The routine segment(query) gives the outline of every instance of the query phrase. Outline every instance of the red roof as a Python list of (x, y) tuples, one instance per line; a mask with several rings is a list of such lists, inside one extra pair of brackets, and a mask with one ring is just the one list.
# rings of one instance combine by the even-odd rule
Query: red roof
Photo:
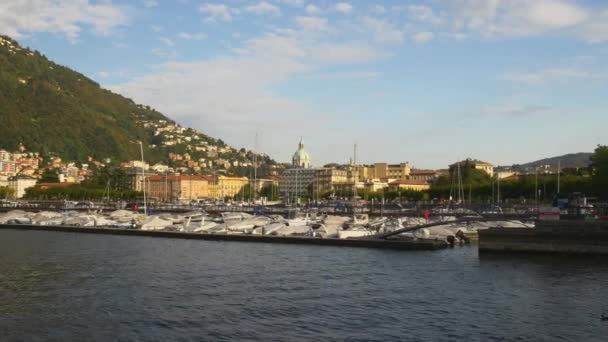
[(437, 172), (433, 170), (411, 170), (410, 175), (435, 175)]
[(428, 185), (428, 183), (426, 181), (422, 180), (396, 180), (390, 183), (392, 185)]
[(151, 181), (188, 181), (192, 180), (193, 181), (209, 181), (208, 177), (207, 176), (197, 175), (184, 175), (174, 176), (154, 175), (156, 176), (151, 176), (147, 178)]
[(65, 187), (74, 186), (72, 185), (76, 185), (79, 183), (71, 182), (64, 182), (60, 183), (40, 183), (36, 184), (36, 186), (44, 189), (52, 188)]

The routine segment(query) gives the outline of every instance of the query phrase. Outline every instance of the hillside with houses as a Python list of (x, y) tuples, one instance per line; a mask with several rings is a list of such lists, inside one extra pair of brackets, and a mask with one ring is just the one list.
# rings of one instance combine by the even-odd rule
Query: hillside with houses
[[(40, 177), (45, 168), (53, 166), (80, 168), (79, 175), (88, 166), (99, 166), (116, 163), (138, 167), (141, 162), (140, 141), (145, 159), (144, 163), (169, 172), (219, 174), (241, 176), (248, 176), (255, 167), (260, 174), (270, 174), (277, 168), (276, 163), (266, 154), (229, 146), (220, 139), (216, 139), (194, 129), (182, 126), (149, 106), (137, 104), (130, 99), (102, 88), (96, 82), (77, 72), (49, 60), (41, 53), (22, 46), (14, 40), (5, 36), (0, 36), (0, 122), (0, 150), (4, 151), (5, 158), (0, 162), (0, 173), (12, 176), (20, 174)], [(21, 163), (23, 153), (37, 161)]]

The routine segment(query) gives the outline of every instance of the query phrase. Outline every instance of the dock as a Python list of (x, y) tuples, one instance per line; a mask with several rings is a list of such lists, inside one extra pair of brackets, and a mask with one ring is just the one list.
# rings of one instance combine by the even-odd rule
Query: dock
[(405, 250), (437, 250), (445, 248), (449, 245), (444, 241), (434, 240), (421, 240), (417, 241), (399, 240), (383, 240), (374, 238), (364, 239), (348, 239), (322, 238), (291, 236), (287, 237), (278, 236), (237, 234), (212, 234), (166, 231), (157, 231), (133, 229), (127, 229), (92, 227), (60, 226), (50, 226), (15, 224), (8, 225), (4, 224), (0, 224), (0, 230), (19, 230), (98, 234), (132, 236), (138, 236), (162, 238), (192, 239), (197, 240), (220, 241), (295, 244), (302, 244), (326, 246), (356, 247), (390, 249)]
[(516, 252), (541, 253), (579, 254), (595, 254), (604, 255), (608, 254), (608, 221), (563, 220), (559, 221), (537, 221), (535, 228), (491, 228), (479, 231), (479, 253), (495, 252), (518, 253)]

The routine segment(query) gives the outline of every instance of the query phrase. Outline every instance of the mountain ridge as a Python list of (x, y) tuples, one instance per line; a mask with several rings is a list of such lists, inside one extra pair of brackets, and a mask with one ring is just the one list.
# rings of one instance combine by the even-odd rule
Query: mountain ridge
[(523, 171), (533, 169), (537, 167), (557, 168), (559, 163), (561, 168), (587, 168), (591, 163), (590, 159), (593, 153), (589, 152), (580, 152), (576, 153), (570, 153), (558, 156), (544, 158), (534, 161), (521, 164), (511, 164), (510, 168), (515, 171)]
[[(95, 81), (78, 72), (50, 60), (40, 52), (24, 47), (9, 37), (0, 35), (0, 122), (0, 148), (15, 150), (22, 144), (30, 151), (39, 152), (45, 156), (55, 154), (69, 160), (84, 162), (91, 157), (96, 160), (112, 159), (120, 161), (141, 159), (138, 141), (142, 141), (147, 161), (180, 164), (180, 160), (172, 159), (171, 154), (188, 155), (190, 164), (192, 159), (205, 161), (204, 168), (228, 168), (245, 165), (252, 159), (252, 152), (227, 146), (221, 139), (216, 139), (190, 128), (183, 128), (173, 120), (148, 106), (137, 104), (131, 99), (103, 88)], [(162, 125), (176, 127), (184, 134), (182, 139), (158, 130)], [(267, 155), (257, 154), (262, 164), (275, 162)], [(197, 141), (198, 148), (191, 141)]]

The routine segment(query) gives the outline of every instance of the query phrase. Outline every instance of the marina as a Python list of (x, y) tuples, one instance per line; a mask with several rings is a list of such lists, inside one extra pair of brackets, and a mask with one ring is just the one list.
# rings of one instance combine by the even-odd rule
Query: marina
[(459, 210), (443, 210), (423, 211), (421, 216), (408, 215), (398, 216), (372, 216), (366, 213), (354, 213), (350, 215), (334, 215), (312, 211), (288, 211), (286, 215), (272, 214), (251, 214), (241, 211), (207, 212), (199, 209), (187, 212), (164, 212), (148, 215), (148, 210), (143, 212), (121, 209), (105, 212), (101, 209), (50, 211), (31, 209), (27, 211), (15, 209), (0, 214), (0, 229), (34, 230), (187, 239), (246, 242), (295, 244), (353, 247), (382, 248), (408, 250), (436, 250), (463, 244), (478, 244), (480, 252), (495, 252), (510, 253), (531, 252), (577, 254), (608, 254), (608, 221), (590, 215), (587, 207), (571, 207), (559, 221), (560, 211), (552, 211), (535, 216), (520, 214), (517, 219), (507, 219), (508, 216)]
[(186, 213), (162, 213), (149, 216), (135, 211), (117, 210), (105, 213), (94, 211), (85, 212), (73, 211), (48, 211), (28, 212), (21, 210), (13, 210), (0, 215), (0, 227), (10, 229), (41, 230), (122, 235), (166, 237), (188, 239), (288, 243), (364, 247), (421, 250), (435, 250), (458, 244), (469, 243), (476, 240), (477, 230), (492, 227), (531, 227), (532, 223), (528, 222), (485, 219), (478, 215), (467, 218), (445, 215), (434, 217), (371, 217), (367, 214), (357, 214), (349, 216), (303, 213), (291, 216), (271, 215), (252, 215), (241, 212), (224, 212), (219, 215), (212, 215), (199, 210)]

